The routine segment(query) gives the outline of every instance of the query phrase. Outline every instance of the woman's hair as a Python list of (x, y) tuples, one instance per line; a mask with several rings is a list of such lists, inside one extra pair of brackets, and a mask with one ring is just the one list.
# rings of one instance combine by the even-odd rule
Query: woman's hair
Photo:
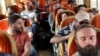
[(95, 8), (90, 9), (88, 12), (93, 13), (95, 16), (98, 12), (99, 11)]
[(72, 11), (68, 10), (65, 10), (63, 11), (58, 14), (57, 15), (57, 19), (59, 19), (58, 21), (58, 25), (62, 20), (62, 18), (61, 18), (63, 13), (64, 13), (68, 16), (74, 16), (76, 14)]

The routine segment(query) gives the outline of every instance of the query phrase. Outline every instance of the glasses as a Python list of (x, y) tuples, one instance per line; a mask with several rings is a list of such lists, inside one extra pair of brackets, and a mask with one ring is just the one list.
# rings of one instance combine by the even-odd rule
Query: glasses
[(84, 21), (80, 22), (80, 24), (89, 24), (89, 22), (85, 22)]

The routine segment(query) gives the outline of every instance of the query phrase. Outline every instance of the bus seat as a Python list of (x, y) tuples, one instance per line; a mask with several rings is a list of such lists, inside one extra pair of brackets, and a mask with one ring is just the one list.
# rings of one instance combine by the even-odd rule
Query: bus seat
[(11, 5), (12, 7), (12, 9), (14, 13), (18, 13), (19, 15), (20, 12), (19, 7), (16, 5)]
[(45, 8), (46, 4), (46, 0), (38, 0), (38, 1), (40, 12), (45, 12), (46, 11)]
[(98, 29), (100, 29), (100, 14), (96, 14), (98, 15), (95, 15), (91, 22), (92, 25)]
[(63, 0), (62, 2), (61, 0), (61, 5), (64, 6), (68, 5), (68, 1)]
[[(69, 38), (68, 40), (68, 55), (69, 55), (69, 53), (73, 53), (73, 50), (75, 52), (75, 50), (71, 48), (74, 48), (74, 46), (71, 46), (72, 45), (76, 42), (72, 42), (73, 39), (73, 32)], [(67, 18), (61, 22), (61, 26), (60, 26), (62, 28), (70, 24), (75, 18), (74, 16), (71, 16)], [(70, 48), (70, 46), (72, 47)], [(72, 42), (72, 43), (71, 42)], [(72, 50), (71, 49), (72, 49)]]
[(12, 55), (13, 56), (17, 56), (17, 49), (16, 44), (13, 38), (14, 37), (10, 37), (12, 36), (10, 35), (5, 32), (1, 30), (0, 31), (0, 52), (8, 53)]
[(74, 33), (71, 33), (73, 34), (69, 37), (68, 42), (68, 56), (72, 56), (77, 50), (77, 48), (74, 38)]
[(7, 18), (6, 17), (6, 15), (2, 14), (0, 14), (0, 20)]
[(97, 40), (99, 48), (100, 48), (100, 31), (97, 31)]
[(29, 2), (32, 0), (20, 0), (20, 2), (26, 2), (24, 3)]
[(25, 18), (24, 21), (25, 19), (25, 24), (24, 22), (25, 27), (31, 26), (29, 19)]
[[(66, 26), (70, 24), (74, 19), (75, 18), (71, 16), (67, 18), (63, 21), (62, 21), (60, 25), (61, 29)], [(67, 49), (66, 48), (68, 47), (65, 46), (65, 42), (62, 42), (58, 45), (60, 45), (60, 51), (61, 49), (60, 53), (61, 51), (61, 56), (64, 56)], [(70, 23), (69, 21), (70, 19)]]
[(61, 22), (61, 28), (65, 27), (65, 26), (70, 24), (75, 18), (74, 16), (71, 16), (67, 18)]
[(72, 10), (72, 8), (68, 3), (68, 1), (64, 0), (61, 2), (62, 7), (63, 7), (67, 10)]
[(21, 14), (21, 11), (25, 10), (24, 3), (23, 2), (19, 2), (18, 4), (17, 2), (18, 9), (19, 7), (19, 11)]
[(44, 20), (47, 20), (48, 16), (48, 12), (41, 12), (39, 15), (40, 18), (39, 19), (40, 21)]
[(2, 19), (4, 20), (0, 20), (0, 29), (2, 30), (6, 30), (8, 27), (8, 19)]

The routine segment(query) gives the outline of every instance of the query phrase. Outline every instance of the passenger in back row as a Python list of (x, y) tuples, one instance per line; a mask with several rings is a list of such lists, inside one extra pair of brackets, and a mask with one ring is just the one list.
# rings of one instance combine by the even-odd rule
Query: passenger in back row
[(27, 27), (27, 31), (30, 32), (31, 30), (34, 36), (37, 32), (37, 28), (38, 28), (37, 24), (38, 22), (37, 15), (35, 9), (35, 5), (31, 3), (33, 2), (26, 2), (28, 3), (24, 3), (25, 10), (20, 13), (21, 17), (27, 19), (29, 19), (29, 21), (31, 25), (30, 27)]
[[(86, 12), (85, 11), (81, 11), (77, 13), (75, 17), (75, 20), (67, 26), (66, 26), (61, 30), (59, 35), (61, 36), (55, 36), (51, 38), (50, 42), (53, 43), (57, 43), (67, 40), (69, 37), (71, 32), (73, 32), (79, 25), (84, 24), (89, 24), (90, 19), (90, 15)], [(60, 35), (60, 34), (64, 34), (65, 36)]]
[(95, 35), (97, 35), (96, 30), (93, 26), (85, 24), (84, 24), (80, 26), (76, 29), (75, 34), (75, 39), (74, 37), (77, 47), (77, 52), (71, 56), (100, 56), (100, 52), (98, 46), (97, 40), (97, 36)]
[(53, 29), (55, 21), (54, 23), (54, 12), (56, 9), (61, 7), (60, 4), (59, 4), (55, 2), (54, 4), (53, 2), (52, 9), (53, 7), (53, 12), (50, 13), (48, 17), (48, 21), (50, 28), (51, 33), (54, 33), (54, 29)]

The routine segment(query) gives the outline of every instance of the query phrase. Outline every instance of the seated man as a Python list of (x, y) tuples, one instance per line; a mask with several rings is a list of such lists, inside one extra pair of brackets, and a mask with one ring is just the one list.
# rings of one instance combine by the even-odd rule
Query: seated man
[(77, 47), (77, 52), (71, 56), (100, 56), (100, 52), (98, 48), (97, 42), (97, 38), (96, 34), (97, 36), (96, 30), (93, 26), (86, 24), (82, 24), (84, 25), (81, 25), (76, 29), (75, 34), (75, 40)]
[(30, 54), (31, 49), (30, 51), (31, 43), (31, 41), (28, 35), (28, 33), (23, 30), (23, 19), (17, 14), (11, 14), (13, 15), (9, 15), (8, 18), (8, 31), (7, 32), (14, 37), (14, 39), (16, 42), (18, 52), (18, 56), (29, 56)]

